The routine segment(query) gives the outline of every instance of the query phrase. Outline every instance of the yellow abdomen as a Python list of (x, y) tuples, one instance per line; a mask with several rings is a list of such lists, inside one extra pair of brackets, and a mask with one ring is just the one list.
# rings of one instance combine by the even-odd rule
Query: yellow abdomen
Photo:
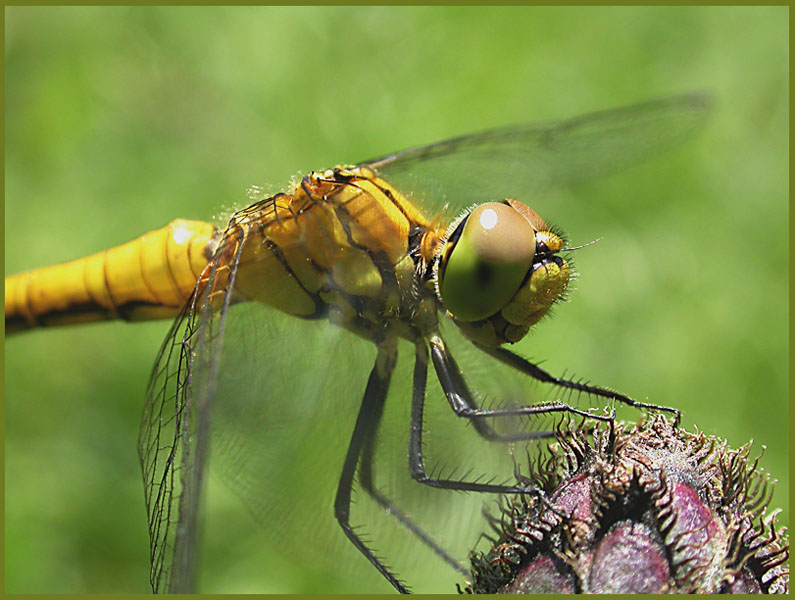
[(118, 318), (139, 320), (174, 317), (191, 294), (212, 253), (214, 227), (210, 224), (196, 221), (176, 220), (163, 228), (148, 233), (126, 244), (65, 264), (34, 270), (5, 279), (5, 315), (6, 333), (42, 326), (78, 323)]

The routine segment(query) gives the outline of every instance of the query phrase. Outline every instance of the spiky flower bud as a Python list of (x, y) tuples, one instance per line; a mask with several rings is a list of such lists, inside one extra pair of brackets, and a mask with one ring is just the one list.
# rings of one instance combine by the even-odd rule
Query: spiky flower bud
[(477, 593), (782, 593), (788, 592), (788, 540), (783, 529), (775, 530), (775, 512), (766, 516), (772, 486), (767, 475), (758, 467), (759, 459), (749, 460), (750, 444), (733, 451), (720, 439), (675, 428), (661, 415), (638, 425), (612, 424), (589, 428), (560, 425), (549, 456), (534, 462), (530, 476), (517, 475), (524, 484), (534, 484), (546, 490), (546, 497), (528, 493), (502, 502), (502, 519), (492, 519), (498, 536), (489, 552), (472, 554), (472, 582), (465, 591)]

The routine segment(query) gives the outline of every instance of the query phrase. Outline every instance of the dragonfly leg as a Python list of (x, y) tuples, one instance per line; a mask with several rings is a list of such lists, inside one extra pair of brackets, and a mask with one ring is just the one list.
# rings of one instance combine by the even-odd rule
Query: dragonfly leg
[(681, 416), (681, 411), (675, 408), (638, 401), (617, 391), (602, 387), (556, 377), (524, 358), (504, 348), (495, 348), (487, 347), (475, 344), (481, 349), (500, 361), (539, 381), (552, 384), (560, 387), (587, 393), (596, 396), (616, 400), (630, 406), (640, 409), (667, 412), (674, 415), (674, 426), (678, 427)]
[(397, 346), (393, 343), (379, 345), (375, 364), (370, 374), (344, 463), (337, 490), (335, 501), (335, 516), (347, 537), (354, 545), (399, 593), (409, 593), (409, 589), (366, 544), (350, 524), (351, 497), (355, 473), (364, 449), (372, 443), (382, 414), (397, 356)]
[[(428, 363), (428, 350), (423, 344), (417, 344), (415, 371), (415, 383), (413, 392), (409, 441), (409, 467), (412, 478), (419, 482), (436, 488), (491, 493), (529, 493), (537, 495), (545, 501), (544, 491), (537, 485), (530, 483), (523, 485), (511, 485), (488, 482), (438, 478), (432, 477), (427, 473), (424, 462), (422, 437), (425, 394), (425, 375)], [(515, 409), (497, 410), (485, 410), (473, 408), (474, 402), (455, 364), (438, 335), (431, 338), (432, 357), (438, 377), (451, 405), (459, 416), (470, 418), (479, 433), (492, 440), (509, 441), (518, 439), (532, 439), (533, 433), (522, 434), (521, 438), (514, 436), (501, 436), (489, 428), (478, 428), (478, 422), (481, 418), (511, 414), (531, 414), (545, 412), (562, 412), (567, 410), (593, 418), (607, 420), (611, 417), (601, 417), (562, 405), (546, 406), (543, 412), (538, 407), (520, 407), (523, 412), (517, 413)], [(418, 374), (421, 370), (422, 376), (418, 386)], [(548, 437), (544, 434), (536, 437)]]
[(430, 338), (431, 354), (436, 372), (449, 404), (457, 416), (469, 418), (478, 433), (486, 439), (494, 441), (511, 441), (528, 440), (553, 437), (556, 433), (548, 431), (501, 434), (495, 431), (485, 423), (484, 419), (493, 417), (524, 416), (561, 412), (578, 415), (587, 418), (609, 422), (613, 417), (609, 415), (602, 415), (576, 408), (562, 402), (556, 402), (497, 409), (483, 409), (478, 406), (463, 378), (460, 369), (439, 335)]
[[(444, 390), (451, 389), (463, 390), (464, 392), (456, 395), (454, 410), (458, 413), (456, 406), (461, 410), (479, 410), (464, 380), (460, 369), (451, 355), (444, 345), (440, 343), (434, 355), (434, 365)], [(525, 441), (537, 439), (551, 438), (555, 436), (555, 431), (542, 431), (520, 432), (508, 434), (498, 432), (488, 424), (487, 420), (474, 418), (471, 422), (477, 433), (485, 439), (492, 441), (510, 442), (515, 441)], [(426, 351), (426, 364), (427, 362), (427, 349)]]
[[(449, 565), (454, 569), (464, 575), (469, 576), (469, 571), (454, 558), (440, 545), (435, 541), (407, 515), (388, 498), (378, 491), (374, 485), (374, 479), (373, 458), (375, 454), (376, 435), (372, 435), (367, 440), (362, 453), (359, 468), (359, 475), (358, 479), (361, 486), (378, 504), (397, 519), (402, 525), (416, 536)], [(425, 352), (425, 358), (424, 363), (418, 359), (415, 363), (413, 389), (421, 388), (424, 392), (427, 374), (427, 352), (423, 344), (419, 344)], [(376, 416), (380, 422), (381, 413)]]

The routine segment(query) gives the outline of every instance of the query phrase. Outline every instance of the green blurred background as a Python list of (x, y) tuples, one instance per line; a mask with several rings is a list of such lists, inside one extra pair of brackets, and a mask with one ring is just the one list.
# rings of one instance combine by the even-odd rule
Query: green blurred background
[[(679, 92), (710, 89), (718, 102), (708, 127), (699, 138), (660, 159), (572, 191), (567, 213), (543, 216), (564, 228), (576, 244), (601, 236), (603, 241), (577, 254), (579, 277), (570, 299), (525, 342), (524, 350), (554, 372), (568, 371), (653, 401), (682, 408), (684, 425), (727, 438), (735, 447), (752, 439), (768, 447), (762, 465), (780, 481), (772, 504), (786, 508), (780, 520), (788, 524), (789, 421), (788, 8), (341, 8), (6, 8), (6, 274), (67, 260), (127, 241), (174, 218), (218, 219), (243, 204), (245, 187), (258, 183), (276, 191), (293, 175), (493, 126), (563, 117)], [(148, 586), (146, 520), (135, 448), (145, 382), (168, 323), (118, 324), (27, 333), (6, 341), (6, 592), (147, 592)], [(307, 579), (288, 556), (276, 557), (252, 581), (230, 574), (224, 591), (317, 592), (356, 589), (356, 581)]]

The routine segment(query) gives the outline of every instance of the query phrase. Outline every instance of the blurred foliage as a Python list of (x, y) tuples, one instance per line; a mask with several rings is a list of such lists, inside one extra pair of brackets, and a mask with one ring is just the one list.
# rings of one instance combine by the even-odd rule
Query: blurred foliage
[[(718, 101), (709, 126), (699, 138), (662, 158), (568, 193), (569, 213), (543, 216), (566, 230), (574, 243), (603, 239), (577, 254), (578, 279), (570, 300), (539, 327), (521, 349), (554, 372), (580, 375), (638, 397), (682, 408), (684, 425), (726, 438), (735, 446), (752, 439), (768, 448), (761, 464), (780, 480), (772, 506), (788, 506), (789, 407), (788, 8), (777, 8), (26, 8), (6, 8), (6, 273), (76, 258), (133, 238), (176, 217), (220, 220), (243, 203), (246, 185), (261, 184), (277, 192), (293, 175), (497, 125), (569, 116), (679, 92), (709, 89)], [(135, 445), (148, 371), (168, 324), (110, 324), (28, 333), (6, 342), (6, 592), (144, 592), (148, 590), (146, 522)], [(214, 539), (224, 571), (213, 586), (224, 591), (315, 592), (359, 589), (342, 574), (308, 580), (286, 551), (247, 573), (231, 561), (240, 551)], [(230, 497), (227, 535), (250, 535), (240, 549), (258, 544), (244, 510)]]

